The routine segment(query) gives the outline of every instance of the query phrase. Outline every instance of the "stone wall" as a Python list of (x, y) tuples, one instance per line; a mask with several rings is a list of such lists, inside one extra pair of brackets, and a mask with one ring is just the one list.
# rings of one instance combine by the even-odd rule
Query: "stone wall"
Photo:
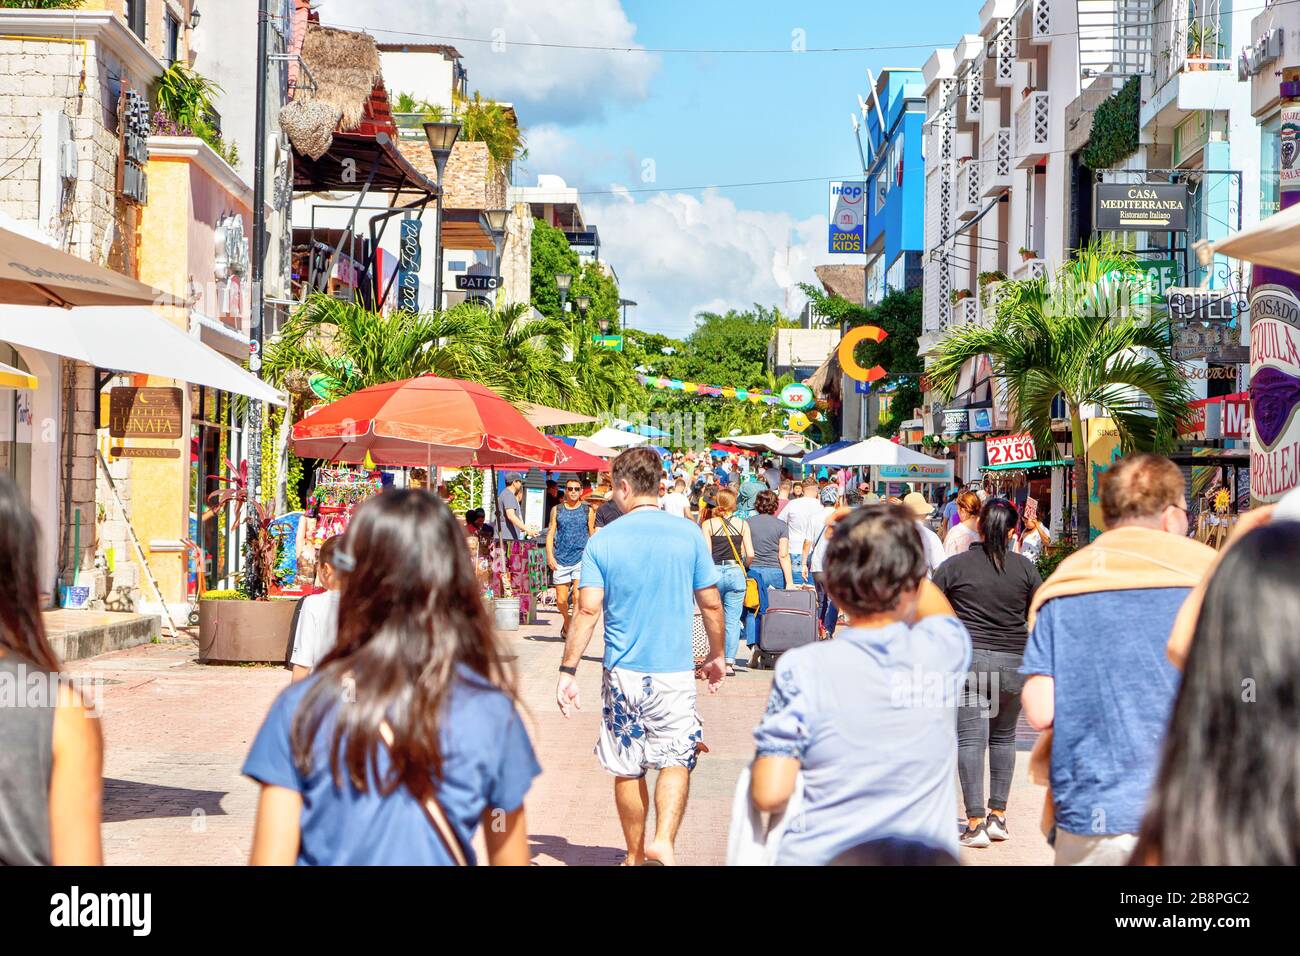
[(534, 221), (527, 203), (518, 203), (513, 207), (508, 221), (500, 271), (503, 280), (501, 294), (501, 305), (530, 302), (531, 298), (531, 240), (534, 229)]
[(455, 143), (444, 172), (444, 207), (459, 209), (500, 209), (506, 206), (506, 184), (503, 170), (492, 170), (487, 145), (481, 142), (468, 141)]

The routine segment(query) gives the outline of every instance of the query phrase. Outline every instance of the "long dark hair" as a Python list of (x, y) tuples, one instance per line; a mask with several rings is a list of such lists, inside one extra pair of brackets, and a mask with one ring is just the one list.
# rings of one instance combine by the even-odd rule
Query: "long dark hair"
[(314, 740), (327, 718), (334, 714), (329, 766), (336, 784), (341, 786), (343, 767), (356, 790), (367, 790), (367, 769), (377, 767), (378, 748), (384, 747), (380, 727), (386, 718), (393, 732), (389, 772), (377, 785), (384, 796), (404, 785), (416, 798), (423, 798), (443, 771), (439, 728), (461, 664), (516, 698), (513, 674), (502, 663), (503, 654), (479, 590), (462, 534), (448, 506), (428, 490), (389, 490), (358, 507), (336, 559), (347, 572), (340, 592), (337, 643), (318, 668), (319, 678), (306, 693), (294, 719), (292, 741), (294, 760), (302, 773), (310, 773)]
[(1176, 865), (1295, 865), (1300, 863), (1300, 640), (1295, 626), (1300, 617), (1300, 523), (1283, 521), (1268, 524), (1245, 535), (1224, 556), (1208, 586), (1165, 741), (1162, 761), (1132, 861)]
[(1005, 499), (993, 498), (985, 503), (979, 515), (978, 527), (984, 543), (983, 549), (998, 572), (1004, 572), (1009, 535), (1016, 525), (1018, 517), (1015, 507)]
[(61, 663), (46, 638), (41, 610), (38, 563), (38, 541), (37, 524), (14, 482), (6, 476), (0, 475), (0, 648), (32, 664), (50, 671), (61, 671)]

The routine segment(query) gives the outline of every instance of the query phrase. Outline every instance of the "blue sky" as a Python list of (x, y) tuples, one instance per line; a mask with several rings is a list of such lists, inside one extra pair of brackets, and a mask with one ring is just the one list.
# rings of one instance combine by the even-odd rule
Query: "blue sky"
[[(854, 176), (859, 164), (849, 119), (866, 87), (866, 68), (921, 65), (935, 45), (949, 45), (978, 26), (978, 0), (950, 0), (789, 3), (770, 0), (431, 0), (405, 7), (377, 0), (325, 0), (321, 5), (324, 22), (449, 36), (463, 55), (472, 89), (515, 103), (530, 143), (530, 155), (515, 175), (517, 183), (531, 184), (539, 173), (557, 174), (584, 191), (584, 211), (601, 230), (603, 250), (620, 277), (623, 294), (641, 303), (631, 319), (638, 326), (680, 335), (689, 332), (698, 309), (744, 308), (755, 302), (797, 309), (803, 301), (793, 283), (812, 279), (812, 265), (834, 259), (824, 251), (828, 179)], [(664, 48), (789, 50), (800, 41), (810, 51), (757, 54), (644, 52)], [(519, 45), (519, 41), (637, 48), (633, 53), (554, 49)], [(792, 179), (812, 182), (706, 190), (685, 187)], [(904, 46), (917, 47), (852, 53), (811, 53), (818, 47)]]

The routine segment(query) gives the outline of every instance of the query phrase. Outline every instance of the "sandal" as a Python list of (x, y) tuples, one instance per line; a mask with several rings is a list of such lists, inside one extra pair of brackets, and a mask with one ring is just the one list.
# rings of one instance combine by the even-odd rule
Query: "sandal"
[(731, 677), (735, 676), (736, 671), (733, 665), (728, 664), (725, 669), (725, 676)]

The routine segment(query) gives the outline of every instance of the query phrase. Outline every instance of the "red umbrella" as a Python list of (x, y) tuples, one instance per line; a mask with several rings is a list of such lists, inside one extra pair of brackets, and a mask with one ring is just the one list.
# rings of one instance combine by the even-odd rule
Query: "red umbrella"
[(508, 464), (502, 463), (502, 467), (524, 470), (534, 466), (545, 472), (606, 472), (610, 470), (610, 462), (569, 445), (559, 438), (548, 436), (549, 441), (553, 443), (558, 456), (553, 464), (522, 460)]
[(368, 387), (324, 406), (292, 426), (293, 449), (297, 456), (360, 464), (368, 452), (375, 464), (399, 466), (492, 466), (521, 460), (551, 464), (559, 457), (555, 446), (506, 400), (488, 388), (472, 382), (428, 376)]

